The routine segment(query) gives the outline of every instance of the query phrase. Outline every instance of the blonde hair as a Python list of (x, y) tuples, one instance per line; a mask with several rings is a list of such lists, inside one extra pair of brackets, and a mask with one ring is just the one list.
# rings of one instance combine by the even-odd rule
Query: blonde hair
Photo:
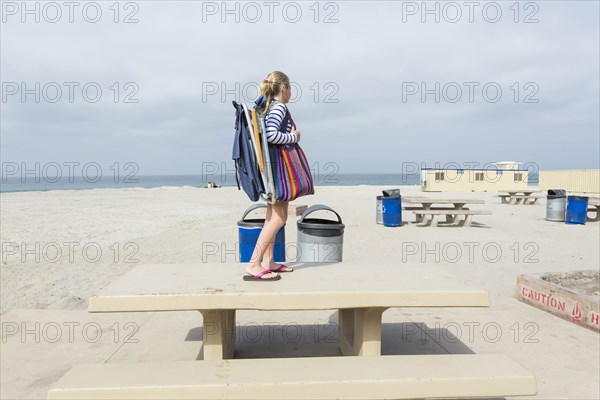
[(290, 85), (290, 81), (287, 75), (280, 71), (273, 71), (260, 83), (259, 92), (260, 95), (264, 94), (266, 97), (266, 105), (263, 114), (270, 108), (271, 99), (280, 93), (283, 87)]

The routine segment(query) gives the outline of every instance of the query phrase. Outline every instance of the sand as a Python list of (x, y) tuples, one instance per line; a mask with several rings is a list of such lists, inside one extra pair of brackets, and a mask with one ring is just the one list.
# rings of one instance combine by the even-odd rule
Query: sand
[[(384, 315), (384, 322), (403, 321), (431, 326), (452, 322), (464, 327), (466, 321), (498, 324), (506, 335), (500, 343), (487, 340), (464, 340), (439, 345), (447, 352), (458, 352), (465, 347), (475, 352), (497, 352), (507, 354), (534, 372), (538, 378), (539, 398), (600, 398), (597, 375), (600, 371), (598, 334), (516, 301), (514, 297), (516, 277), (521, 273), (597, 270), (600, 263), (600, 224), (572, 225), (545, 221), (545, 201), (537, 205), (504, 205), (491, 193), (423, 193), (418, 186), (401, 186), (402, 196), (452, 197), (485, 200), (485, 204), (469, 206), (473, 209), (490, 210), (492, 215), (474, 217), (474, 227), (455, 227), (422, 228), (410, 223), (396, 229), (375, 224), (375, 198), (382, 190), (400, 186), (361, 186), (316, 187), (317, 194), (299, 199), (295, 204), (328, 204), (340, 214), (345, 225), (343, 260), (365, 261), (365, 273), (377, 273), (377, 261), (396, 260), (400, 269), (405, 263), (427, 267), (434, 265), (447, 269), (464, 282), (466, 288), (489, 290), (492, 308), (474, 314), (472, 310), (391, 310)], [(151, 263), (181, 263), (234, 261), (238, 240), (237, 223), (246, 207), (252, 204), (238, 188), (165, 188), (152, 189), (107, 189), (0, 194), (2, 255), (1, 274), (1, 313), (3, 321), (15, 319), (26, 310), (46, 310), (47, 315), (84, 315), (88, 297), (137, 265)], [(11, 388), (2, 390), (3, 397), (35, 398), (42, 395), (66, 366), (36, 384), (16, 382), (5, 367), (8, 353), (4, 344), (2, 373)], [(296, 238), (296, 217), (290, 216), (286, 229), (289, 257), (293, 257)], [(14, 363), (24, 363), (23, 351), (33, 351), (25, 344)], [(313, 320), (328, 320), (330, 313), (313, 313)], [(533, 333), (537, 343), (525, 342), (524, 336)], [(405, 220), (413, 221), (415, 217), (405, 212)], [(47, 369), (35, 373), (49, 374)], [(321, 210), (317, 215), (329, 215)]]

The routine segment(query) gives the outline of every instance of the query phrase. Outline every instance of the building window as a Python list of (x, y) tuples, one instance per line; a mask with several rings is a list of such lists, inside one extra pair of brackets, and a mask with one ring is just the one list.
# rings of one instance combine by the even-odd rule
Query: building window
[(436, 172), (435, 175), (435, 180), (438, 181), (443, 181), (444, 179), (444, 172)]
[(523, 179), (522, 175), (524, 174), (520, 173), (515, 173), (514, 176), (514, 182), (521, 182)]
[(464, 169), (458, 169), (457, 172), (458, 175), (463, 175), (464, 173)]
[(501, 170), (496, 170), (497, 175), (499, 175), (503, 174), (503, 171)]
[(482, 172), (478, 172), (476, 173), (475, 174), (475, 181), (483, 181), (484, 179), (484, 173)]

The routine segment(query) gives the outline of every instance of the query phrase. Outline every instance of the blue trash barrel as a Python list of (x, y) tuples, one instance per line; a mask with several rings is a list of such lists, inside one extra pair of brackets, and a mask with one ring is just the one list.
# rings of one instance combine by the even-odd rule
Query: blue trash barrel
[(585, 224), (587, 215), (588, 202), (589, 198), (585, 196), (568, 196), (568, 198), (565, 223), (570, 224)]
[(396, 227), (401, 226), (402, 220), (401, 197), (382, 197), (382, 203), (383, 225), (389, 227)]
[[(252, 211), (259, 208), (266, 208), (266, 204), (256, 204), (249, 207), (244, 213), (240, 221), (238, 221), (239, 244), (240, 262), (248, 262), (250, 261), (260, 234), (264, 225), (265, 219), (261, 218), (247, 219), (247, 215)], [(274, 262), (285, 262), (285, 225), (280, 228), (275, 237), (274, 246)]]

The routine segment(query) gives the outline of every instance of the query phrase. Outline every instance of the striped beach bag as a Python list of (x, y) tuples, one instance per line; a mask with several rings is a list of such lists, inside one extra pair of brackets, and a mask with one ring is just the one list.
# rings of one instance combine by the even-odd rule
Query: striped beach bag
[(269, 150), (275, 188), (275, 197), (277, 201), (291, 201), (302, 196), (314, 194), (314, 183), (311, 171), (305, 154), (301, 147), (296, 143), (280, 145), (269, 144)]

